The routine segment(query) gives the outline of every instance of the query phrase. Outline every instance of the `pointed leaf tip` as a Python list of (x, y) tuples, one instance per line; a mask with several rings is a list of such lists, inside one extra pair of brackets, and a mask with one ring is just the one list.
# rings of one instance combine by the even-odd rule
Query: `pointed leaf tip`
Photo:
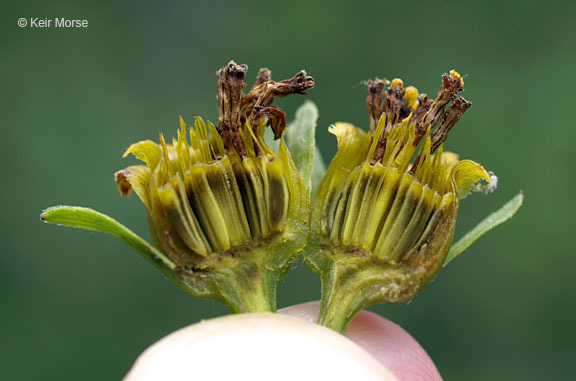
[(106, 215), (89, 208), (69, 206), (57, 206), (48, 208), (42, 212), (40, 218), (43, 222), (105, 233), (114, 236), (135, 250), (142, 256), (151, 262), (165, 274), (170, 278), (175, 278), (172, 270), (176, 269), (176, 265), (161, 252), (145, 240), (129, 229), (114, 219)]

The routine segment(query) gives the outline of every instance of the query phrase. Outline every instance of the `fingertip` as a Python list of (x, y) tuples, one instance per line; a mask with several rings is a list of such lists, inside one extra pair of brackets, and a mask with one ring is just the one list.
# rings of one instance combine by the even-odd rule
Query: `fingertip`
[[(344, 335), (357, 344), (386, 366), (401, 380), (443, 380), (431, 358), (417, 341), (407, 332), (403, 328), (389, 320), (369, 311), (362, 311), (351, 323)], [(311, 302), (289, 307), (278, 311), (281, 313), (295, 316), (310, 322), (316, 322), (320, 306), (319, 302)]]
[(320, 303), (316, 301), (312, 301), (314, 302), (309, 302), (287, 307), (280, 310), (277, 312), (279, 313), (296, 317), (312, 323), (316, 323), (318, 316), (320, 308)]
[(181, 329), (163, 338), (141, 354), (124, 380), (129, 381), (154, 381), (158, 380), (183, 381), (208, 379), (213, 380), (284, 380), (288, 381), (307, 379), (349, 380), (353, 379), (381, 381), (398, 379), (382, 363), (351, 341), (331, 330), (294, 317), (280, 314), (264, 313), (230, 315), (200, 322)]
[(384, 364), (401, 380), (442, 380), (440, 373), (431, 358), (418, 342), (407, 332), (403, 328), (391, 321), (369, 311), (362, 311), (351, 323), (345, 335), (375, 357)]

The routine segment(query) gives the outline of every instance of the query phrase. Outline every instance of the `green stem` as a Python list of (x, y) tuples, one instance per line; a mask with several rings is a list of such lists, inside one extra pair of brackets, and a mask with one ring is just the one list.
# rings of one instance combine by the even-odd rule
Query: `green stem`
[(357, 270), (348, 266), (342, 266), (334, 265), (332, 271), (325, 273), (322, 279), (322, 291), (321, 306), (318, 323), (334, 330), (340, 333), (344, 333), (352, 320), (360, 311), (372, 304), (370, 300), (366, 298), (367, 294), (366, 291), (371, 288), (370, 283), (365, 280)]
[[(329, 257), (324, 256), (324, 262), (320, 264), (325, 271), (321, 271), (322, 289), (321, 309), (319, 314), (318, 323), (343, 334), (352, 320), (362, 310), (376, 303), (395, 302), (404, 302), (410, 300), (413, 295), (413, 290), (418, 287), (410, 275), (405, 274), (401, 269), (384, 261), (380, 261), (369, 256), (355, 255), (351, 253), (343, 254), (333, 254)], [(311, 260), (321, 258), (317, 256)]]
[(241, 263), (236, 268), (219, 272), (214, 277), (213, 282), (220, 295), (220, 299), (232, 309), (236, 313), (251, 313), (272, 312), (276, 312), (276, 294), (277, 280), (274, 273), (252, 263)]

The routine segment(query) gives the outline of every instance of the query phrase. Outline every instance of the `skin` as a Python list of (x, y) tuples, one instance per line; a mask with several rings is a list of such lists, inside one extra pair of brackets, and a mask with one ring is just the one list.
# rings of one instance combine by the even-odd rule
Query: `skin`
[(142, 381), (163, 379), (167, 381), (247, 379), (252, 380), (355, 379), (368, 380), (442, 380), (433, 362), (420, 345), (402, 328), (386, 319), (364, 310), (355, 318), (344, 336), (314, 323), (319, 307), (318, 301), (282, 309), (278, 314), (246, 314), (232, 315), (200, 322), (177, 331), (160, 340), (142, 353), (126, 377), (124, 381)]
[[(368, 352), (388, 368), (400, 380), (428, 380), (433, 381), (442, 379), (433, 361), (422, 347), (411, 335), (398, 325), (389, 320), (369, 311), (362, 311), (354, 319), (344, 335)], [(285, 308), (278, 312), (291, 315), (311, 322), (315, 322), (319, 309), (319, 302), (311, 302)]]

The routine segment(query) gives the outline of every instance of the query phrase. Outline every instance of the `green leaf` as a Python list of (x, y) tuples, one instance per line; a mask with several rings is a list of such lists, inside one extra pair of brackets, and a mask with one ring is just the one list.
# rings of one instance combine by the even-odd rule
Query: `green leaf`
[(145, 240), (117, 221), (108, 216), (89, 208), (68, 206), (57, 206), (46, 209), (41, 215), (41, 220), (47, 223), (51, 223), (59, 225), (84, 229), (109, 234), (117, 238), (135, 250), (143, 257), (151, 262), (171, 279), (176, 275), (172, 272), (177, 266), (161, 252)]
[(521, 192), (513, 198), (498, 210), (487, 217), (452, 246), (443, 265), (445, 266), (468, 248), (478, 239), (492, 229), (510, 219), (519, 209), (523, 202), (523, 193)]
[(325, 166), (315, 143), (315, 133), (318, 117), (318, 110), (315, 104), (311, 101), (307, 101), (297, 110), (295, 119), (290, 125), (287, 130), (286, 137), (286, 142), (297, 168), (302, 176), (307, 187), (311, 188), (313, 184), (317, 186), (325, 171)]

